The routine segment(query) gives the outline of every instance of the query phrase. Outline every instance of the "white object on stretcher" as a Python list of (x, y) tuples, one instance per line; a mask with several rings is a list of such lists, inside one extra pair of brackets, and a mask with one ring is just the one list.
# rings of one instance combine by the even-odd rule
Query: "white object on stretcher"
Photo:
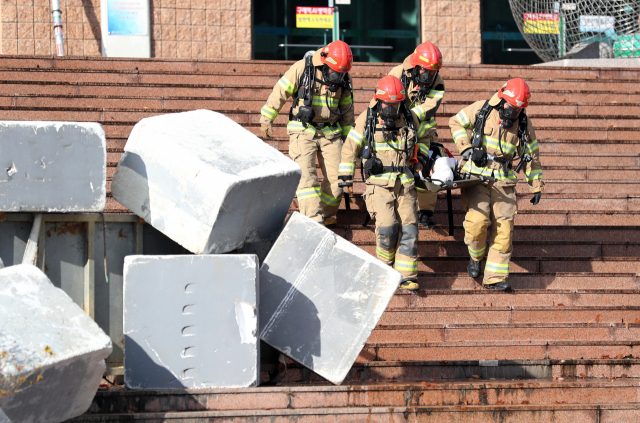
[(453, 181), (454, 177), (453, 171), (457, 166), (458, 161), (454, 158), (446, 157), (441, 157), (435, 161), (431, 178), (432, 182), (442, 187), (448, 183)]

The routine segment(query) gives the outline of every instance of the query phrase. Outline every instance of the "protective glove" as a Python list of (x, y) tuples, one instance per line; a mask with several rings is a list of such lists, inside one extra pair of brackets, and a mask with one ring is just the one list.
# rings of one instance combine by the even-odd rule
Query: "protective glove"
[(273, 134), (272, 124), (262, 124), (261, 127), (261, 137), (266, 140), (271, 139), (271, 134)]
[(477, 167), (481, 168), (486, 166), (487, 164), (487, 154), (485, 150), (479, 149), (477, 149), (472, 152), (471, 156), (471, 160)]
[(469, 148), (464, 151), (463, 151), (462, 155), (462, 159), (466, 160), (467, 161), (469, 160), (473, 151), (473, 149), (471, 148)]
[(349, 194), (353, 194), (353, 177), (350, 175), (341, 175), (337, 177), (340, 181), (338, 185), (341, 188), (343, 188), (344, 193)]
[(533, 205), (537, 205), (539, 202), (541, 198), (541, 192), (537, 192), (535, 193), (534, 193), (533, 197), (530, 201)]

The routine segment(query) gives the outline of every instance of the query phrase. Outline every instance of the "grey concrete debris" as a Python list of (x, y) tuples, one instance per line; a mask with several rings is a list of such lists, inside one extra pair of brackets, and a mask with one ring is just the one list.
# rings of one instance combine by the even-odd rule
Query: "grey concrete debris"
[(0, 269), (3, 269), (4, 268), (4, 264), (1, 258), (0, 259)]
[(124, 280), (124, 324), (125, 342), (124, 349), (125, 383), (129, 389), (157, 389), (235, 387), (257, 386), (260, 379), (258, 329), (258, 261), (255, 255), (230, 255), (131, 256), (125, 257)]
[(1, 408), (0, 410), (0, 423), (11, 423), (11, 421), (2, 410)]
[[(53, 286), (44, 273), (32, 265), (15, 265), (0, 270), (0, 351), (8, 352), (8, 358), (0, 369), (1, 379), (14, 394), (0, 397), (0, 407), (13, 422), (61, 422), (83, 414), (89, 407), (106, 368), (104, 360), (112, 350), (111, 341), (92, 319), (61, 290)], [(17, 383), (22, 378), (26, 378), (25, 383)]]
[(106, 140), (103, 128), (99, 123), (62, 122), (0, 121), (0, 202), (0, 212), (99, 212), (104, 209), (106, 202)]
[(134, 128), (130, 135), (119, 163), (112, 184), (112, 191), (114, 198), (167, 236), (193, 253), (202, 254), (229, 252), (241, 247), (244, 242), (260, 242), (274, 239), (281, 228), (293, 198), (301, 173), (300, 166), (224, 115), (206, 109), (182, 113), (170, 114), (143, 119)]
[(395, 292), (402, 278), (401, 274), (323, 226), (298, 213), (294, 213), (287, 222), (285, 227), (266, 258), (260, 270), (260, 338), (293, 359), (335, 384), (339, 384), (343, 381)]

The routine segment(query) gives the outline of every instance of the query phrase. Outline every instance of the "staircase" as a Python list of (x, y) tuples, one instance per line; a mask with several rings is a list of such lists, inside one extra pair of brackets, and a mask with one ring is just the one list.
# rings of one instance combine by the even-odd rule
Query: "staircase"
[[(139, 421), (203, 422), (219, 418), (223, 421), (422, 422), (640, 422), (640, 246), (640, 120), (640, 70), (476, 66), (445, 66), (442, 72), (448, 90), (437, 117), (441, 142), (456, 152), (447, 124), (449, 117), (473, 101), (489, 98), (509, 77), (523, 77), (532, 89), (532, 104), (527, 111), (537, 130), (546, 187), (540, 205), (533, 207), (527, 185), (520, 179), (511, 280), (515, 293), (484, 292), (466, 273), (467, 250), (464, 244), (459, 195), (454, 191), (455, 237), (448, 236), (445, 200), (438, 202), (435, 230), (419, 229), (419, 293), (397, 292), (343, 385), (333, 386), (293, 363), (284, 382), (277, 386), (234, 390), (177, 391), (128, 391), (116, 388), (98, 392), (90, 412), (74, 422)], [(222, 112), (259, 135), (259, 111), (275, 83), (291, 64), (282, 62), (218, 62), (5, 56), (0, 59), (0, 120), (51, 120), (94, 121), (103, 124), (108, 140), (108, 185), (133, 125), (144, 117), (204, 108)], [(363, 227), (365, 204), (358, 195), (351, 198), (351, 211), (341, 210), (336, 233), (375, 255), (374, 225)], [(356, 115), (365, 110), (377, 81), (391, 69), (390, 64), (359, 64), (354, 67)], [(287, 154), (288, 144), (285, 127), (290, 101), (275, 121), (275, 138), (267, 143)], [(129, 213), (109, 196), (107, 213)], [(362, 194), (365, 185), (356, 182), (355, 190)]]

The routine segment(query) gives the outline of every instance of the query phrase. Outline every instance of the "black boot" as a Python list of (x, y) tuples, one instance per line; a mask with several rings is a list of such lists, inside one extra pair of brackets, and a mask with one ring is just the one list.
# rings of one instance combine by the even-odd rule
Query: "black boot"
[(491, 284), (483, 284), (484, 289), (489, 289), (503, 291), (510, 291), (512, 290), (510, 286), (507, 282), (504, 281)]
[(418, 222), (421, 226), (430, 227), (435, 225), (435, 221), (432, 219), (433, 213), (433, 211), (429, 210), (420, 210), (418, 213)]
[(478, 278), (480, 276), (481, 270), (481, 262), (470, 259), (467, 270), (470, 277), (474, 278)]
[(403, 278), (399, 286), (400, 289), (411, 291), (416, 291), (419, 289), (419, 285), (415, 279), (413, 278)]

